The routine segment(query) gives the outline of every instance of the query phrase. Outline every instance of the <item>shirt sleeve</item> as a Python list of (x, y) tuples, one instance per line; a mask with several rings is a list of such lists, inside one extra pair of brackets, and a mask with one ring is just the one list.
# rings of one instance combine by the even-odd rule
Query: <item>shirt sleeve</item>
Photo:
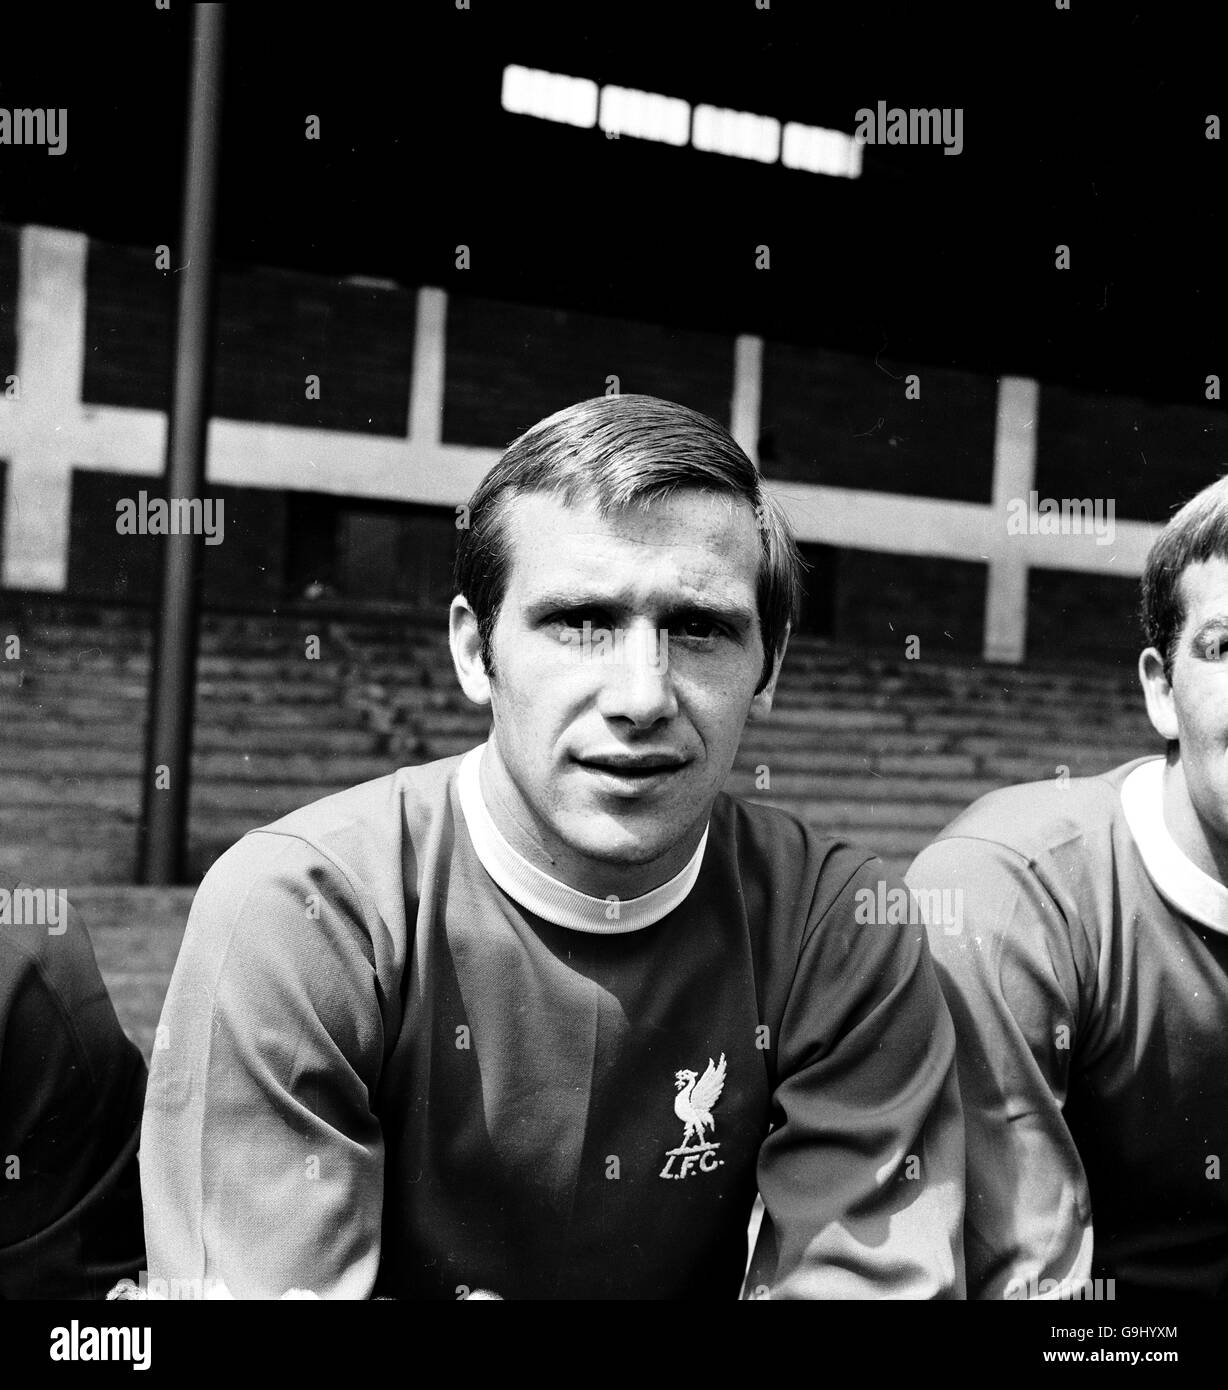
[(1090, 1278), (1092, 1225), (1087, 1179), (1063, 1115), (1080, 1023), (1078, 975), (1072, 950), (1071, 923), (1028, 861), (1014, 851), (988, 841), (955, 836), (929, 846), (914, 863), (906, 877), (914, 889), (949, 890), (961, 908), (954, 926), (930, 926), (931, 945), (958, 1036), (958, 1067), (965, 1117), (967, 1152), (967, 1202), (965, 1241), (969, 1297), (986, 1299), (1029, 1297), (1055, 1290), (1061, 1282)]
[(40, 924), (5, 924), (0, 930), (0, 1299), (102, 1299), (115, 1281), (138, 1274), (144, 1261), (137, 1151), (146, 1071), (140, 1052), (122, 1031), (103, 981), (84, 925), (59, 897), (66, 913)]
[(294, 1289), (324, 1298), (367, 1298), (372, 1292), (379, 1266), (384, 1146), (373, 1104), (382, 1064), (383, 1030), (372, 941), (366, 923), (373, 908), (340, 868), (304, 841), (279, 834), (249, 834), (215, 863), (196, 896), (159, 1024), (144, 1120), (142, 1175), (151, 1290), (172, 1298), (279, 1298)]
[(936, 980), (922, 923), (909, 921), (904, 886), (875, 860), (863, 865), (813, 924), (803, 943), (780, 1026), (774, 1106), (777, 1122), (761, 1147), (758, 1175), (765, 1216), (745, 1287), (747, 1296), (777, 1299), (954, 1298), (964, 1296), (961, 1238), (964, 1151), (952, 1024)]

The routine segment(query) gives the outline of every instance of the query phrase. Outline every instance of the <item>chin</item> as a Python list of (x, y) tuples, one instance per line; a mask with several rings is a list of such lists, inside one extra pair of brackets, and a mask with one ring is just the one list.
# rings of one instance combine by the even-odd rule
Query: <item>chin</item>
[(667, 853), (677, 840), (661, 833), (637, 835), (628, 827), (620, 827), (621, 833), (613, 836), (602, 826), (593, 826), (590, 822), (579, 833), (564, 835), (566, 842), (577, 852), (594, 861), (614, 866), (629, 866), (649, 863)]

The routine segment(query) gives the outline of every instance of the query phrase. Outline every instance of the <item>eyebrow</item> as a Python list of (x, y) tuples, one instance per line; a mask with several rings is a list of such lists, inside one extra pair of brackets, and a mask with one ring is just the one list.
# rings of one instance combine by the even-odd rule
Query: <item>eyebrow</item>
[[(628, 612), (629, 606), (621, 596), (578, 588), (547, 591), (530, 599), (525, 608), (530, 618), (539, 619), (554, 611), (590, 608), (601, 609), (615, 615)], [(723, 624), (740, 633), (748, 632), (757, 619), (757, 611), (735, 602), (728, 603), (699, 599), (689, 600), (683, 599), (669, 602), (660, 613), (661, 619), (700, 618)]]

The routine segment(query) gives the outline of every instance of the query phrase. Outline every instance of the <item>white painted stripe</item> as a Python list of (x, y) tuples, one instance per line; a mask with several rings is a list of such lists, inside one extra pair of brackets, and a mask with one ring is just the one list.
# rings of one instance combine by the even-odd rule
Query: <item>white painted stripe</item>
[(759, 467), (758, 446), (760, 430), (763, 339), (752, 335), (739, 335), (735, 341), (733, 388), (731, 407), (731, 434), (751, 460)]
[(986, 558), (983, 544), (988, 508), (974, 504), (826, 486), (811, 485), (767, 479), (764, 484), (783, 507), (800, 540), (882, 552), (982, 560)]
[[(80, 397), (85, 337), (85, 276), (88, 242), (80, 234), (33, 226), (22, 230), (18, 311), (20, 400), (0, 399), (0, 458), (8, 459), (2, 579), (6, 587), (62, 591), (67, 583), (71, 469), (102, 470), (142, 477), (158, 476), (164, 468), (167, 424), (162, 411), (82, 405)], [(984, 651), (994, 659), (1020, 661), (1025, 647), (1027, 573), (1030, 566), (1137, 577), (1160, 527), (1116, 521), (1111, 544), (1100, 545), (1094, 536), (1008, 535), (1007, 506), (1033, 490), (1039, 389), (1035, 381), (1005, 376), (999, 386), (992, 501), (990, 506), (773, 480), (766, 484), (787, 510), (800, 540), (876, 551), (985, 562), (988, 568)], [(447, 295), (438, 288), (420, 289), (408, 415), (409, 438), (214, 419), (208, 427), (207, 477), (210, 482), (453, 507), (465, 501), (499, 456), (499, 450), (441, 443), (446, 357)], [(735, 338), (730, 431), (757, 464), (764, 341), (752, 334)]]
[(223, 419), (213, 419), (208, 428), (208, 480), (215, 483), (304, 491), (452, 507), (466, 500), (500, 454), (499, 450), (468, 446), (423, 444), (398, 438), (284, 426), (259, 426)]
[(982, 655), (986, 661), (1020, 663), (1026, 654), (1027, 581), (1028, 571), (1021, 553), (1012, 558), (1000, 557), (988, 570), (985, 602)]
[(984, 616), (983, 653), (988, 660), (1020, 662), (1026, 654), (1027, 574), (1025, 547), (1014, 543), (1023, 538), (1008, 536), (1006, 528), (1009, 503), (1016, 498), (1026, 498), (1034, 479), (1039, 406), (1039, 385), (1031, 379), (1003, 376), (999, 382), (994, 449), (994, 468), (988, 551), (994, 556), (988, 574)]
[(7, 587), (59, 592), (66, 588), (68, 577), (68, 541), (70, 533), (70, 472), (67, 466), (41, 469), (27, 466), (28, 456), (11, 459), (6, 479), (3, 583)]
[(83, 234), (29, 225), (21, 231), (18, 305), (17, 373), (20, 397), (0, 401), (0, 455), (8, 459), (3, 540), (3, 585), (61, 591), (67, 584), (71, 469), (80, 405), (85, 339), (85, 295), (87, 239)]
[(442, 437), (446, 360), (447, 294), (443, 289), (422, 286), (417, 293), (414, 344), (408, 430), (410, 438), (425, 444), (438, 444)]
[(994, 450), (993, 505), (1005, 518), (1007, 502), (1014, 497), (1025, 497), (1034, 485), (1037, 431), (1039, 416), (1039, 384), (1034, 380), (1005, 375), (999, 380)]
[(54, 423), (51, 413), (57, 405), (71, 402), (75, 407), (81, 400), (85, 343), (87, 239), (83, 234), (35, 226), (22, 228), (20, 244), (18, 375), (30, 377), (30, 390), (23, 389), (23, 400), (38, 420)]

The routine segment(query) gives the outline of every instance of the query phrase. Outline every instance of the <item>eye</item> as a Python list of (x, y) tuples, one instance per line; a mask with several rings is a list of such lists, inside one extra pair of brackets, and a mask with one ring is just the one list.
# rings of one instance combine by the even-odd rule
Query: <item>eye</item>
[(707, 618), (678, 619), (671, 625), (670, 636), (689, 641), (696, 642), (712, 641), (722, 635), (722, 628), (717, 624)]
[(1213, 662), (1219, 662), (1228, 650), (1228, 633), (1222, 632), (1205, 635), (1199, 643), (1199, 655), (1202, 659)]
[(559, 628), (568, 637), (575, 633), (583, 633), (587, 630), (592, 637), (611, 630), (610, 615), (601, 609), (579, 607), (553, 613), (547, 621), (549, 625)]

